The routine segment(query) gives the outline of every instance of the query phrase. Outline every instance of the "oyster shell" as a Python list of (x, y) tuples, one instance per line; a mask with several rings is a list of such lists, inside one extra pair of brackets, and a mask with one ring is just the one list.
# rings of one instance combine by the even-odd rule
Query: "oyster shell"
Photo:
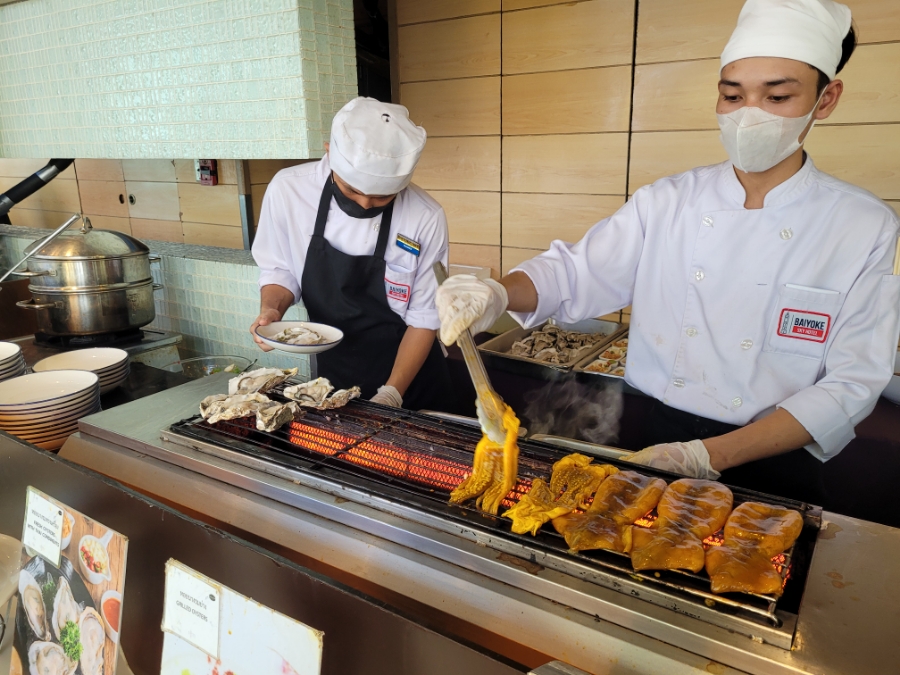
[(294, 368), (286, 370), (273, 368), (260, 368), (237, 376), (229, 381), (229, 395), (260, 393), (265, 393), (298, 373), (298, 369)]
[(79, 619), (80, 638), (83, 649), (80, 661), (81, 670), (84, 675), (103, 675), (103, 650), (105, 639), (105, 632), (100, 615), (93, 608), (86, 608), (82, 613)]
[(316, 345), (326, 342), (326, 339), (318, 333), (308, 328), (301, 326), (287, 328), (271, 338), (281, 343), (293, 345)]
[(344, 407), (349, 401), (359, 397), (361, 393), (360, 387), (356, 386), (349, 389), (342, 389), (335, 392), (329, 397), (324, 400), (317, 408), (323, 410), (334, 409)]
[(24, 569), (20, 571), (19, 582), (19, 591), (29, 625), (39, 640), (50, 639), (49, 622), (40, 587), (31, 573)]
[(80, 609), (76, 603), (69, 584), (67, 580), (64, 576), (60, 576), (58, 582), (58, 590), (54, 598), (52, 618), (51, 624), (55, 635), (58, 640), (61, 639), (61, 631), (68, 621), (78, 622)]
[(297, 403), (293, 402), (289, 402), (284, 405), (272, 402), (272, 406), (262, 407), (256, 412), (256, 426), (259, 431), (274, 432), (285, 424), (294, 420), (296, 416), (303, 414)]
[(328, 379), (320, 377), (302, 384), (286, 387), (283, 392), (286, 397), (304, 406), (318, 407), (334, 389), (333, 386)]
[(200, 408), (201, 415), (208, 423), (213, 424), (221, 420), (229, 420), (253, 415), (262, 407), (274, 404), (267, 396), (257, 393), (229, 396), (220, 394), (207, 397), (201, 401)]
[(58, 644), (41, 641), (35, 641), (30, 646), (28, 651), (30, 674), (35, 675), (71, 675), (78, 665), (68, 660), (62, 647)]

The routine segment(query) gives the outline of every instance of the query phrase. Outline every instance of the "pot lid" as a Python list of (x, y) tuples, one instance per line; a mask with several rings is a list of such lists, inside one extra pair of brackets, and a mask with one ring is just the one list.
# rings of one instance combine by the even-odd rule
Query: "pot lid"
[[(69, 231), (63, 233), (43, 247), (33, 258), (47, 260), (59, 260), (63, 259), (74, 260), (126, 257), (149, 254), (149, 248), (138, 240), (126, 234), (115, 231), (94, 229), (87, 227), (80, 230)], [(29, 253), (43, 239), (31, 243), (24, 252)]]

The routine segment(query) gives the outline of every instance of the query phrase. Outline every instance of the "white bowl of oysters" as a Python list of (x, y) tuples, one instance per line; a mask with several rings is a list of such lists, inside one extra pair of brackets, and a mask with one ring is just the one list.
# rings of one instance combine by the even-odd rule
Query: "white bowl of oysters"
[(343, 338), (343, 332), (336, 328), (324, 324), (299, 321), (277, 321), (264, 326), (258, 326), (255, 332), (265, 343), (275, 349), (291, 353), (306, 354), (313, 354), (323, 352), (337, 346)]

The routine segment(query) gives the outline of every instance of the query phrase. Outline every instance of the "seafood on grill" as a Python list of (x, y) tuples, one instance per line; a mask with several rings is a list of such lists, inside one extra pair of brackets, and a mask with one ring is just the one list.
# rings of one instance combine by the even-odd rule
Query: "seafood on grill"
[(666, 487), (666, 483), (661, 479), (645, 476), (632, 471), (621, 471), (608, 477), (599, 487), (589, 508), (584, 513), (571, 513), (555, 518), (552, 522), (555, 529), (564, 536), (570, 550), (574, 552), (592, 549), (605, 549), (628, 553), (632, 547), (632, 525), (657, 505)]
[(324, 410), (340, 408), (346, 405), (349, 401), (359, 397), (362, 392), (359, 387), (334, 391), (334, 387), (328, 379), (320, 377), (305, 383), (286, 387), (283, 392), (284, 396), (304, 407), (313, 407), (320, 410)]
[(791, 547), (802, 531), (803, 520), (800, 514), (793, 510), (752, 502), (745, 502), (737, 507), (727, 519), (724, 529), (724, 544), (719, 547), (711, 547), (706, 554), (706, 569), (711, 579), (711, 589), (714, 593), (739, 592), (781, 596), (783, 582), (782, 577), (772, 564), (772, 558)]
[(58, 582), (58, 589), (53, 601), (53, 609), (51, 622), (53, 631), (57, 639), (61, 639), (62, 630), (68, 621), (77, 623), (80, 611), (72, 593), (70, 586), (65, 576), (60, 576)]
[(281, 343), (292, 345), (317, 345), (327, 342), (327, 339), (315, 331), (305, 326), (293, 326), (281, 331), (270, 339), (272, 339)]
[(40, 587), (32, 574), (26, 570), (21, 570), (19, 577), (19, 593), (29, 625), (36, 636), (40, 640), (51, 638), (48, 617)]
[(96, 610), (89, 607), (84, 610), (78, 621), (82, 651), (80, 662), (81, 672), (85, 675), (103, 675), (103, 651), (105, 639), (105, 631), (102, 619)]
[(504, 444), (500, 445), (494, 442), (485, 434), (476, 446), (472, 471), (450, 494), (450, 504), (458, 504), (477, 497), (476, 507), (488, 513), (497, 514), (502, 501), (514, 487), (517, 479), (519, 449), (517, 445), (519, 422), (512, 409), (497, 397), (496, 403), (503, 412), (502, 423), (506, 435)]
[(263, 394), (252, 393), (250, 394), (229, 396), (221, 394), (206, 397), (200, 404), (200, 412), (204, 420), (210, 424), (228, 420), (256, 416), (256, 428), (261, 431), (273, 432), (285, 424), (302, 415), (304, 413), (294, 401), (283, 404), (272, 400)]
[(618, 472), (617, 468), (610, 465), (596, 465), (591, 463), (593, 458), (575, 453), (556, 462), (553, 466), (549, 487), (541, 478), (533, 479), (530, 491), (519, 499), (518, 503), (501, 515), (513, 521), (512, 532), (519, 534), (530, 533), (535, 536), (543, 524), (553, 519), (571, 512), (576, 509), (584, 509), (601, 484), (608, 476)]
[(260, 393), (265, 393), (297, 374), (298, 368), (287, 369), (267, 368), (260, 368), (240, 375), (229, 380), (228, 394), (233, 395)]
[(556, 325), (548, 324), (521, 340), (514, 343), (509, 351), (511, 355), (531, 358), (544, 363), (563, 365), (569, 364), (577, 360), (596, 344), (606, 338), (606, 334), (598, 333), (585, 333), (565, 330)]
[(649, 529), (634, 527), (631, 555), (634, 570), (650, 570), (683, 569), (698, 572), (704, 568), (705, 552), (703, 540), (720, 530), (731, 512), (733, 501), (732, 491), (721, 483), (706, 480), (682, 479), (673, 482), (667, 487), (657, 507), (658, 518)]

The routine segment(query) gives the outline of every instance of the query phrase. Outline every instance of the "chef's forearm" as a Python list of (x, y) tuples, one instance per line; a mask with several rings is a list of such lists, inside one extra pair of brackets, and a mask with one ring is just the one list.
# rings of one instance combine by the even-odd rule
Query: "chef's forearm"
[(422, 328), (411, 327), (407, 328), (398, 350), (391, 374), (386, 384), (395, 388), (403, 396), (424, 363), (431, 349), (435, 339), (436, 331)]
[(703, 440), (709, 454), (712, 467), (720, 472), (726, 469), (753, 461), (785, 453), (812, 443), (814, 439), (795, 417), (785, 410), (779, 409), (766, 417), (727, 434)]
[(538, 300), (538, 294), (535, 286), (530, 277), (523, 272), (515, 272), (500, 279), (500, 283), (506, 288), (509, 298), (508, 310), (513, 312), (528, 313), (534, 312), (537, 308)]
[(262, 314), (268, 310), (273, 310), (278, 313), (281, 318), (294, 302), (294, 293), (288, 289), (276, 284), (270, 284), (262, 287), (260, 291), (261, 299), (261, 306), (260, 313)]

